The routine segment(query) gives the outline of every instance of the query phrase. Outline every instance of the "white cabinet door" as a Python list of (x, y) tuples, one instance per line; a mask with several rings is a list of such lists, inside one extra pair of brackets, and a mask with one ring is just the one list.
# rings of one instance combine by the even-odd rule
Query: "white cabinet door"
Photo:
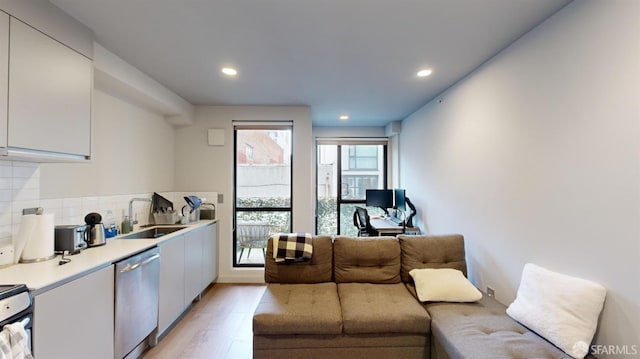
[(216, 280), (218, 275), (218, 252), (217, 229), (217, 222), (203, 228), (203, 258), (202, 273), (203, 289)]
[(34, 297), (33, 352), (35, 358), (41, 359), (54, 358), (79, 359), (92, 358), (97, 359), (104, 358), (113, 359), (114, 353), (113, 345), (114, 333), (114, 266), (112, 265)]
[(215, 223), (214, 225), (192, 230), (182, 235), (163, 243), (159, 246), (161, 255), (160, 268), (159, 309), (158, 332), (159, 336), (173, 323), (202, 291), (208, 285), (217, 277), (218, 270), (217, 263), (217, 227)]
[(90, 156), (91, 120), (92, 65), (91, 60), (15, 18), (10, 18), (10, 25), (8, 137), (8, 147), (22, 148), (86, 156)]
[(161, 334), (179, 317), (186, 307), (184, 299), (185, 285), (185, 243), (184, 236), (179, 236), (159, 246), (161, 255), (160, 264), (159, 303), (158, 333)]
[(7, 123), (8, 109), (7, 105), (8, 91), (8, 70), (9, 48), (9, 17), (6, 13), (0, 12), (0, 147), (7, 147)]
[(185, 304), (188, 306), (195, 298), (199, 296), (203, 288), (202, 285), (202, 272), (203, 250), (203, 235), (204, 231), (201, 229), (196, 229), (185, 234)]

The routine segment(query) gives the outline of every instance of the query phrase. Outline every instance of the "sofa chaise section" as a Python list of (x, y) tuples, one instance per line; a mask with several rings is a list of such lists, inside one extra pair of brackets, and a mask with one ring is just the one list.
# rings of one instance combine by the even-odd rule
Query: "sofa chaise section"
[(484, 359), (507, 358), (534, 358), (565, 359), (569, 356), (536, 334), (512, 319), (505, 313), (506, 307), (493, 299), (485, 296), (479, 302), (471, 303), (432, 303), (425, 305), (432, 317), (431, 329), (432, 333), (432, 351), (431, 358), (438, 359), (458, 359), (465, 358)]
[[(529, 358), (566, 359), (571, 357), (546, 340), (511, 318), (506, 313), (506, 306), (483, 293), (483, 297), (479, 302), (463, 303), (435, 302), (422, 303), (431, 317), (431, 359), (514, 359)], [(401, 275), (409, 290), (417, 300), (416, 290), (409, 273), (412, 269), (431, 268), (452, 268), (460, 270), (466, 277), (467, 271), (465, 255), (464, 237), (459, 235), (423, 236), (409, 236), (399, 235), (402, 253), (402, 266)], [(588, 359), (596, 359), (591, 354)]]

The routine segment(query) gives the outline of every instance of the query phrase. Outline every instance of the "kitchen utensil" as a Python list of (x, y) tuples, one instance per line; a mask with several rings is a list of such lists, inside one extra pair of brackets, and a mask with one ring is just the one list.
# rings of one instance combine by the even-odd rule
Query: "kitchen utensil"
[(190, 212), (188, 213), (191, 213), (199, 208), (202, 203), (202, 201), (199, 197), (195, 196), (185, 196), (184, 198), (186, 202), (189, 206), (190, 208)]
[[(181, 219), (180, 223), (185, 224), (191, 223), (190, 222), (190, 208), (188, 205), (184, 205), (181, 209)], [(186, 213), (185, 211), (186, 209)]]
[[(181, 212), (183, 216), (181, 223), (197, 222), (200, 218), (200, 212), (199, 208), (202, 204), (202, 200), (196, 196), (185, 196), (184, 199), (188, 205), (182, 207)], [(188, 209), (188, 213), (185, 213), (185, 209)]]
[(164, 197), (154, 192), (153, 196), (152, 197), (152, 211), (153, 213), (157, 213), (159, 212), (164, 213), (168, 211), (173, 208), (173, 202), (170, 201)]
[(85, 215), (85, 223), (87, 223), (87, 227), (84, 235), (84, 239), (88, 246), (89, 247), (100, 246), (106, 244), (106, 238), (104, 225), (102, 223), (102, 216), (98, 213), (93, 212)]
[(179, 221), (179, 217), (178, 213), (171, 211), (165, 211), (167, 212), (158, 213), (154, 213), (153, 215), (155, 224), (174, 224)]

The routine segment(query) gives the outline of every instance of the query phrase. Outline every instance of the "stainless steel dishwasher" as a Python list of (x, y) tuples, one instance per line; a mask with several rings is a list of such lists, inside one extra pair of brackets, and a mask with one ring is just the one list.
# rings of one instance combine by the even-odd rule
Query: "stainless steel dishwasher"
[(115, 264), (116, 275), (115, 282), (115, 328), (114, 349), (116, 358), (123, 358), (128, 354), (150, 334), (157, 327), (158, 319), (160, 257), (158, 248), (154, 248), (128, 258)]

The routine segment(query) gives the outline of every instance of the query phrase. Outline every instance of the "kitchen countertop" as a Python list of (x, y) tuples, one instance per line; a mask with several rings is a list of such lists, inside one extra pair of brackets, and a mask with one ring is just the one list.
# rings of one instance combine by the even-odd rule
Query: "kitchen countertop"
[(47, 261), (32, 263), (21, 263), (0, 269), (0, 284), (26, 284), (33, 294), (37, 295), (112, 264), (130, 256), (156, 246), (161, 243), (172, 239), (193, 229), (203, 227), (218, 221), (216, 220), (200, 220), (199, 222), (184, 225), (175, 224), (189, 227), (158, 238), (142, 239), (121, 239), (117, 237), (107, 239), (107, 243), (103, 246), (87, 248), (78, 254), (64, 257), (72, 260), (68, 264), (59, 265), (60, 255)]

